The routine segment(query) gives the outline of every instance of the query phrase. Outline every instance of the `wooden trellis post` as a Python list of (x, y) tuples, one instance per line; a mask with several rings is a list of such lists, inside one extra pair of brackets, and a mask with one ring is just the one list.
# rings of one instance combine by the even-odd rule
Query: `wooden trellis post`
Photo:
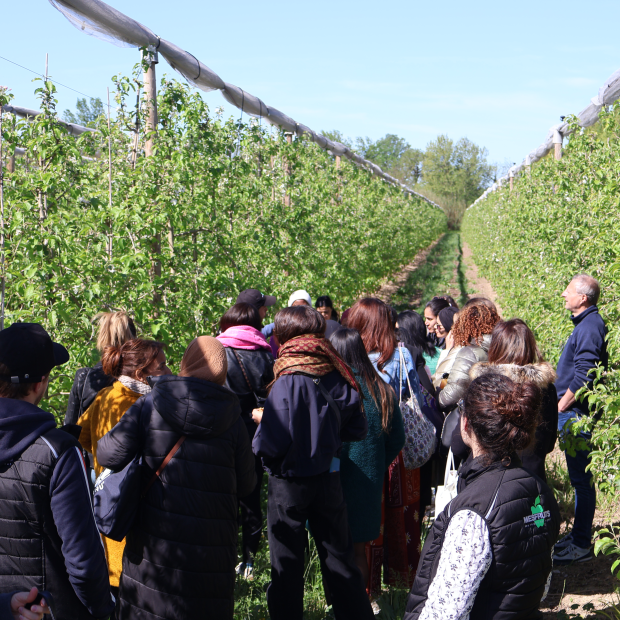
[[(285, 160), (284, 165), (284, 170), (287, 181), (291, 174), (291, 167), (288, 161)], [(286, 191), (284, 198), (284, 202), (285, 206), (290, 207), (291, 205), (291, 198), (290, 194)], [(286, 132), (285, 134), (288, 145), (292, 144), (292, 132)]]
[[(158, 120), (157, 105), (157, 90), (155, 65), (158, 64), (158, 55), (156, 50), (153, 46), (149, 46), (146, 58), (148, 66), (144, 72), (144, 92), (146, 100), (147, 110), (146, 130), (147, 134), (147, 138), (145, 142), (145, 157), (151, 157), (153, 153)], [(161, 232), (158, 230), (151, 245), (151, 252), (153, 256), (157, 256), (161, 255)], [(160, 259), (152, 259), (151, 275), (152, 279), (160, 278), (162, 272)], [(161, 292), (155, 288), (153, 295), (153, 303), (155, 308), (154, 317), (158, 316), (157, 308), (161, 302)]]
[(555, 160), (560, 160), (562, 157), (562, 148), (563, 136), (558, 130), (554, 128), (553, 131), (553, 137), (554, 151)]

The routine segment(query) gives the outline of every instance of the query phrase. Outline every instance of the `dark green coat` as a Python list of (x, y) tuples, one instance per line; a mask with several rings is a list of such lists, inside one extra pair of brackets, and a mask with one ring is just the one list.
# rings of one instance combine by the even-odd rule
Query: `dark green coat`
[(391, 463), (396, 457), (404, 445), (405, 441), (404, 425), (397, 398), (395, 396), (390, 432), (386, 433), (382, 430), (380, 409), (371, 397), (367, 386), (360, 376), (355, 374), (362, 388), (363, 403), (368, 422), (368, 433), (365, 440), (354, 442), (344, 442), (341, 454), (341, 481), (344, 497), (347, 504), (348, 521), (354, 543), (375, 540), (380, 535), (381, 515), (381, 503), (384, 475)]

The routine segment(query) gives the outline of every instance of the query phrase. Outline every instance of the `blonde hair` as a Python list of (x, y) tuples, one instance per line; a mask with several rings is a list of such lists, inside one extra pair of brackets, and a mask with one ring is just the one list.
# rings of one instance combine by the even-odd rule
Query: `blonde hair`
[(136, 337), (136, 333), (135, 326), (132, 320), (125, 311), (118, 311), (116, 312), (101, 312), (94, 317), (94, 322), (98, 322), (99, 326), (99, 332), (97, 338), (97, 349), (101, 354), (106, 347), (120, 347), (123, 343)]

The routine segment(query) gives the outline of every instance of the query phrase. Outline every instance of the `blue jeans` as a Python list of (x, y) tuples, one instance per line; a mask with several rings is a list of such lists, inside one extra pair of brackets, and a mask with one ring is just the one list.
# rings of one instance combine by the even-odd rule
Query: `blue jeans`
[[(590, 449), (577, 451), (574, 457), (565, 452), (566, 461), (571, 484), (575, 490), (575, 515), (572, 533), (574, 545), (583, 548), (588, 548), (591, 543), (591, 534), (594, 515), (596, 507), (596, 491), (592, 482), (593, 474), (585, 469), (590, 462)], [(560, 412), (558, 420), (558, 430), (562, 431), (565, 423), (578, 418), (581, 414), (577, 411), (570, 410), (565, 412)], [(587, 440), (591, 438), (591, 433), (580, 433), (579, 436)]]

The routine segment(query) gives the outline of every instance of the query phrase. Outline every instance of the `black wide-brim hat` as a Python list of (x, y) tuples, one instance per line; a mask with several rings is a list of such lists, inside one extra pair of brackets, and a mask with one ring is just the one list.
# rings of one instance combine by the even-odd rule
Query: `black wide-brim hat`
[(0, 332), (0, 363), (7, 367), (9, 373), (0, 375), (0, 379), (14, 383), (38, 383), (55, 367), (66, 363), (69, 359), (69, 354), (66, 348), (60, 344), (53, 342), (46, 330), (38, 323), (14, 323), (9, 327)]

